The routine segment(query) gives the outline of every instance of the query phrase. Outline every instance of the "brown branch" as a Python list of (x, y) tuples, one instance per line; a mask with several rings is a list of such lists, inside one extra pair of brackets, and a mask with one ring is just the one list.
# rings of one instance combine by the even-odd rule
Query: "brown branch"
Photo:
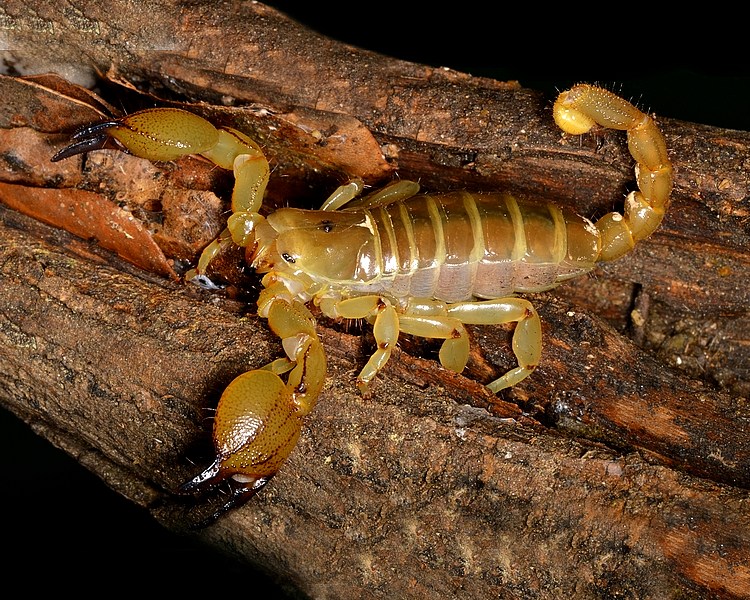
[[(592, 597), (614, 586), (642, 597), (750, 596), (750, 515), (745, 500), (750, 481), (750, 438), (747, 407), (750, 324), (748, 317), (748, 178), (745, 166), (750, 134), (661, 119), (677, 172), (673, 206), (660, 231), (628, 258), (596, 271), (595, 276), (535, 298), (546, 326), (543, 363), (531, 379), (497, 399), (479, 385), (511, 364), (504, 328), (474, 328), (475, 350), (467, 376), (445, 373), (432, 358), (433, 347), (406, 340), (365, 401), (357, 395), (352, 378), (368, 353), (368, 340), (324, 323), (319, 329), (331, 362), (329, 382), (295, 452), (276, 479), (252, 502), (199, 535), (286, 578), (310, 597), (509, 597), (534, 585), (542, 597)], [(357, 174), (374, 183), (393, 174), (420, 178), (427, 187), (505, 188), (571, 203), (586, 215), (607, 209), (632, 181), (632, 163), (617, 133), (566, 140), (551, 124), (547, 98), (526, 89), (379, 57), (314, 35), (260, 4), (244, 4), (230, 22), (206, 5), (159, 5), (157, 14), (121, 16), (116, 2), (103, 11), (93, 3), (77, 3), (80, 19), (39, 6), (35, 16), (65, 30), (65, 44), (39, 43), (45, 29), (15, 28), (16, 48), (37, 58), (96, 70), (168, 98), (212, 103), (194, 109), (247, 130), (263, 143), (275, 167), (271, 201), (296, 201), (313, 183), (317, 202), (337, 180)], [(186, 459), (205, 460), (191, 445), (206, 438), (205, 415), (232, 376), (278, 356), (278, 342), (244, 305), (132, 268), (80, 241), (4, 209), (2, 235), (2, 403), (171, 528), (183, 529), (199, 509), (169, 493), (196, 470)], [(152, 168), (121, 154), (88, 161), (83, 176), (78, 161), (52, 166), (45, 160), (74, 127), (97, 116), (88, 96), (71, 102), (72, 90), (4, 78), (4, 96), (16, 99), (0, 108), (6, 175), (0, 189), (3, 201), (17, 206), (41, 199), (41, 207), (80, 193), (100, 198), (104, 220), (114, 218), (109, 199), (137, 187), (134, 173)], [(150, 185), (167, 175), (172, 189), (196, 188), (196, 160), (176, 168), (167, 164), (138, 178)], [(194, 252), (182, 227), (155, 238), (168, 258), (187, 258)], [(188, 45), (155, 52), (162, 30)], [(217, 43), (231, 29), (234, 42), (230, 53)], [(200, 180), (209, 189), (218, 183), (210, 170)], [(10, 10), (21, 25), (28, 15)], [(238, 108), (221, 108), (229, 97)]]

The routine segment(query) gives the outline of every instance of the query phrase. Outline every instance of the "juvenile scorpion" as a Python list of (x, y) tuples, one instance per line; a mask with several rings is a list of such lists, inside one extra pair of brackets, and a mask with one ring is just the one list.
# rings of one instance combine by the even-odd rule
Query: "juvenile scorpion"
[(247, 262), (263, 276), (257, 311), (281, 340), (286, 356), (235, 378), (223, 392), (216, 411), (213, 434), (216, 457), (212, 464), (182, 487), (182, 492), (201, 493), (228, 479), (233, 493), (215, 516), (249, 499), (271, 479), (291, 452), (300, 436), (302, 420), (314, 407), (326, 378), (326, 356), (315, 330), (316, 320), (305, 304), (312, 302), (326, 316), (338, 319), (364, 319), (371, 323), (377, 348), (356, 378), (362, 393), (389, 359), (401, 333), (444, 340), (438, 354), (442, 367), (461, 372), (469, 357), (469, 338), (464, 325), (516, 323), (511, 346), (518, 365), (487, 385), (493, 393), (517, 384), (532, 373), (541, 358), (542, 340), (540, 318), (530, 302), (513, 294), (542, 291), (590, 271), (598, 261), (610, 261), (625, 254), (659, 227), (670, 200), (672, 171), (664, 139), (653, 118), (617, 95), (596, 86), (581, 84), (560, 94), (553, 106), (553, 117), (563, 132), (580, 136), (596, 125), (626, 131), (638, 189), (627, 196), (622, 214), (613, 211), (594, 222), (549, 203), (535, 203), (503, 192), (419, 194), (419, 184), (402, 180), (362, 198), (362, 181), (355, 180), (337, 189), (318, 210), (283, 208), (262, 217), (260, 210), (270, 173), (268, 161), (257, 144), (238, 130), (215, 127), (203, 118), (181, 109), (155, 108), (89, 127), (75, 134), (73, 143), (56, 154), (53, 161), (100, 148), (112, 137), (126, 151), (143, 158), (164, 161), (199, 153), (220, 167), (233, 170), (232, 212), (225, 231), (202, 252), (194, 273), (200, 275), (221, 249), (232, 242), (246, 249)]

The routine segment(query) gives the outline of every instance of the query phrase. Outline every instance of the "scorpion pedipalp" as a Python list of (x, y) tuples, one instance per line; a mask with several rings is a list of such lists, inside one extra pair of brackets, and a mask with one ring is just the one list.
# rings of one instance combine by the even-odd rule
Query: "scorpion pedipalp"
[(215, 127), (205, 119), (181, 109), (153, 109), (90, 127), (75, 135), (75, 143), (55, 154), (53, 161), (106, 146), (109, 136), (130, 152), (152, 160), (169, 160), (196, 152), (235, 174), (235, 184), (227, 229), (203, 251), (196, 270), (198, 277), (222, 247), (232, 243), (242, 246), (257, 272), (264, 274), (257, 312), (280, 338), (287, 357), (241, 375), (228, 385), (217, 407), (213, 436), (216, 453), (214, 463), (180, 489), (195, 494), (228, 480), (234, 490), (217, 515), (249, 498), (264, 486), (290, 454), (300, 436), (302, 420), (313, 408), (326, 380), (326, 357), (315, 330), (315, 319), (305, 305), (312, 301), (324, 315), (336, 319), (364, 319), (373, 324), (377, 347), (358, 375), (357, 384), (364, 392), (387, 363), (400, 333), (443, 340), (439, 358), (444, 367), (461, 372), (469, 358), (469, 338), (465, 325), (516, 324), (511, 347), (518, 364), (487, 385), (493, 393), (520, 383), (534, 371), (542, 356), (542, 330), (539, 316), (529, 301), (515, 294), (548, 290), (569, 279), (589, 272), (598, 261), (617, 259), (658, 228), (669, 205), (673, 172), (664, 138), (652, 117), (605, 89), (582, 84), (560, 94), (552, 109), (555, 120), (565, 133), (579, 135), (597, 125), (626, 131), (639, 189), (627, 196), (623, 213), (610, 212), (594, 224), (568, 210), (501, 192), (421, 194), (415, 182), (400, 181), (360, 198), (363, 184), (358, 180), (337, 189), (317, 212), (284, 207), (265, 217), (259, 213), (269, 174), (268, 162), (257, 144), (238, 130)]
[[(309, 346), (321, 346), (316, 339), (307, 341), (307, 348), (301, 349), (295, 344), (295, 361), (288, 363), (275, 360), (264, 368), (246, 372), (234, 379), (224, 391), (217, 407), (213, 430), (213, 438), (216, 455), (214, 462), (199, 474), (179, 488), (178, 492), (184, 494), (204, 494), (226, 481), (229, 485), (230, 493), (229, 499), (200, 525), (207, 524), (231, 508), (246, 501), (262, 489), (279, 469), (294, 448), (300, 435), (303, 416), (311, 410), (315, 400), (307, 395), (301, 401), (298, 389), (308, 387), (312, 392), (322, 387), (323, 377), (318, 376), (319, 381), (313, 381), (314, 373), (325, 373), (325, 359), (321, 348), (317, 354), (310, 352)], [(274, 321), (284, 318), (285, 304), (278, 301)], [(289, 366), (293, 367), (287, 384), (276, 373), (288, 370)], [(322, 357), (323, 365), (311, 364)], [(294, 369), (300, 371), (295, 377)]]

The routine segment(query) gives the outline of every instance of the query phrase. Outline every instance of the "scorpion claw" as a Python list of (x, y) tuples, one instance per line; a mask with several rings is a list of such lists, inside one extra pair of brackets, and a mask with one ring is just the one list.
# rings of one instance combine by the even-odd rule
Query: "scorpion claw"
[[(207, 516), (197, 521), (191, 528), (195, 529), (202, 529), (212, 524), (224, 514), (236, 507), (240, 506), (249, 500), (269, 482), (273, 475), (263, 477), (243, 479), (232, 477), (228, 479), (229, 489), (229, 498)], [(199, 494), (209, 490), (219, 484), (223, 478), (220, 472), (220, 461), (217, 460), (203, 472), (178, 488), (177, 494)]]
[(72, 136), (74, 140), (81, 140), (96, 137), (101, 137), (109, 135), (109, 130), (120, 125), (120, 121), (116, 120), (110, 120), (84, 127), (76, 131)]
[(83, 128), (74, 133), (72, 137), (75, 142), (58, 151), (51, 159), (52, 163), (80, 154), (84, 154), (91, 151), (117, 147), (112, 140), (108, 130), (120, 124), (116, 121), (109, 121)]
[(229, 499), (220, 506), (211, 514), (198, 522), (194, 527), (198, 529), (211, 525), (223, 515), (236, 507), (240, 506), (249, 500), (268, 483), (272, 476), (263, 477), (253, 481), (237, 485), (232, 485)]
[(215, 417), (213, 434), (216, 456), (212, 464), (177, 489), (178, 494), (201, 495), (226, 482), (230, 490), (230, 498), (219, 508), (201, 526), (209, 523), (228, 510), (245, 502), (268, 483), (294, 448), (301, 431), (299, 409), (294, 403), (293, 387), (288, 386), (272, 370), (258, 369), (241, 374), (226, 388), (219, 402)]
[(223, 478), (221, 472), (221, 459), (217, 458), (212, 464), (199, 474), (183, 484), (175, 492), (180, 495), (187, 494), (198, 494), (208, 490), (218, 485)]

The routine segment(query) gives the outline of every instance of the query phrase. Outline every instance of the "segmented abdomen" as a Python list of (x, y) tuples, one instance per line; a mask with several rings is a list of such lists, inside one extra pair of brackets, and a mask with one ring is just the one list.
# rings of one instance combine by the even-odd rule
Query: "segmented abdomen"
[(452, 302), (478, 297), (483, 298), (503, 297), (513, 292), (539, 291), (553, 287), (560, 282), (590, 270), (596, 261), (599, 253), (599, 236), (591, 222), (551, 204), (539, 204), (517, 199), (507, 193), (485, 193), (454, 192), (444, 194), (420, 195), (401, 201), (368, 209), (376, 233), (374, 261), (379, 265), (380, 277), (361, 286), (363, 292), (378, 288), (395, 296), (430, 297)]

